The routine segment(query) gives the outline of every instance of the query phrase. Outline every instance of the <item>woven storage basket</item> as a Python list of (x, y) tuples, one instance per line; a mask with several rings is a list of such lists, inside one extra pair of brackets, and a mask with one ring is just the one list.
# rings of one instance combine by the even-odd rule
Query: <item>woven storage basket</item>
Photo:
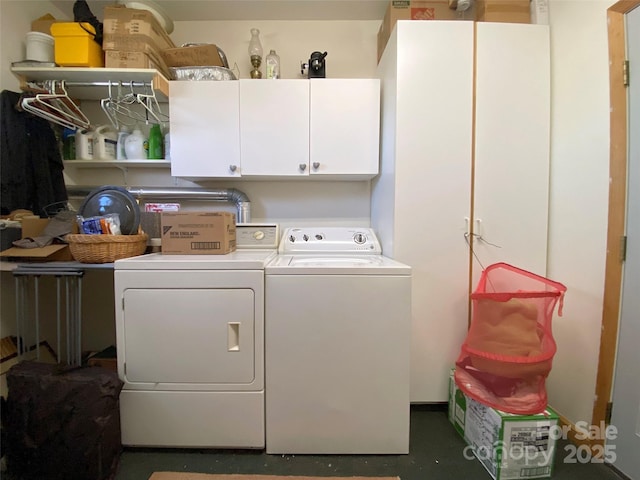
[(127, 258), (140, 255), (145, 252), (148, 238), (146, 233), (131, 235), (103, 235), (69, 234), (64, 238), (68, 242), (72, 256), (77, 261), (83, 263), (109, 263), (119, 259)]

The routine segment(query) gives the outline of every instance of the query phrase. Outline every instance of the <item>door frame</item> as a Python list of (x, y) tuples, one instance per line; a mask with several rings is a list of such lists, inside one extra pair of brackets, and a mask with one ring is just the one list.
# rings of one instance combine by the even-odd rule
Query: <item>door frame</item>
[[(612, 396), (619, 327), (623, 266), (623, 238), (625, 234), (627, 185), (628, 145), (628, 111), (627, 90), (624, 84), (623, 64), (626, 59), (626, 40), (625, 15), (636, 8), (640, 8), (640, 0), (620, 0), (607, 9), (609, 54), (610, 104), (610, 157), (609, 164), (610, 176), (607, 245), (603, 304), (602, 327), (594, 406), (592, 414), (592, 424), (597, 426), (610, 420), (610, 404)], [(605, 439), (597, 439), (592, 444), (603, 444)]]

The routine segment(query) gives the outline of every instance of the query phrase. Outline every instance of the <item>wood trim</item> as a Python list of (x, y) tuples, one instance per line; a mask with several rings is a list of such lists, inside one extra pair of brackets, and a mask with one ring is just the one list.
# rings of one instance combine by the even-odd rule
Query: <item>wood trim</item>
[[(608, 23), (610, 95), (610, 176), (607, 244), (602, 325), (594, 407), (592, 414), (592, 424), (599, 425), (606, 420), (607, 405), (611, 400), (616, 356), (619, 323), (622, 280), (621, 239), (625, 231), (626, 187), (627, 171), (627, 92), (623, 82), (623, 64), (626, 54), (625, 14), (640, 6), (640, 0), (621, 0), (609, 8), (607, 13)], [(603, 440), (592, 442), (602, 444)]]
[(598, 423), (596, 426), (600, 429), (593, 432), (585, 431), (579, 431), (573, 423), (569, 421), (566, 417), (559, 415), (559, 423), (564, 433), (566, 430), (566, 437), (562, 436), (575, 445), (580, 446), (584, 445), (588, 447), (591, 452), (591, 458), (596, 459), (602, 459), (604, 453), (603, 444), (604, 440), (589, 438), (589, 435), (593, 434), (598, 437), (602, 436), (600, 432), (602, 432), (604, 423)]
[(572, 443), (576, 445), (585, 445), (591, 448), (594, 442), (590, 440), (583, 434), (578, 435), (578, 431), (573, 423), (569, 421), (565, 416), (559, 415), (559, 424), (563, 427), (568, 427), (567, 435), (567, 439)]
[(156, 91), (161, 92), (168, 100), (169, 96), (169, 81), (161, 74), (156, 74), (152, 80), (152, 88)]
[(619, 0), (619, 1), (610, 7), (609, 6), (608, 12), (611, 13), (627, 14), (628, 13), (640, 5), (640, 1), (636, 0)]

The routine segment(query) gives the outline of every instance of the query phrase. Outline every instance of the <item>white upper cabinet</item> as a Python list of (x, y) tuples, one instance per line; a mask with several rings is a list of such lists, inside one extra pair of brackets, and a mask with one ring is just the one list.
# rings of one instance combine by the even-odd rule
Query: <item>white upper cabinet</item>
[(278, 178), (310, 178), (358, 180), (371, 178), (377, 174), (379, 162), (380, 81), (376, 79), (302, 79), (256, 80), (244, 79), (239, 81), (217, 82), (171, 82), (170, 98), (172, 175), (180, 177), (237, 177), (257, 179)]
[(379, 157), (380, 93), (380, 79), (310, 79), (310, 146), (309, 163), (311, 175), (368, 175), (373, 176), (378, 173)]
[(179, 177), (240, 177), (241, 171), (239, 117), (239, 83), (234, 81), (175, 81), (170, 83), (170, 130), (171, 152), (171, 175)]
[(309, 82), (305, 80), (248, 80), (240, 80), (240, 138), (242, 165), (242, 175), (275, 176), (307, 176), (309, 171), (308, 167), (309, 155)]

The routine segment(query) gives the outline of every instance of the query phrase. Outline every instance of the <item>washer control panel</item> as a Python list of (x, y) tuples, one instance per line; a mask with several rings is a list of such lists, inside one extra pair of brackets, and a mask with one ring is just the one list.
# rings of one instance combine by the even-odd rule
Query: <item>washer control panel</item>
[(279, 238), (279, 229), (277, 224), (270, 224), (246, 223), (246, 224), (236, 224), (236, 244), (238, 248), (273, 249), (278, 248)]
[(381, 255), (381, 246), (372, 228), (358, 227), (304, 227), (302, 228), (287, 228), (283, 234), (278, 251), (283, 254), (290, 253), (312, 253), (351, 254), (355, 253)]

